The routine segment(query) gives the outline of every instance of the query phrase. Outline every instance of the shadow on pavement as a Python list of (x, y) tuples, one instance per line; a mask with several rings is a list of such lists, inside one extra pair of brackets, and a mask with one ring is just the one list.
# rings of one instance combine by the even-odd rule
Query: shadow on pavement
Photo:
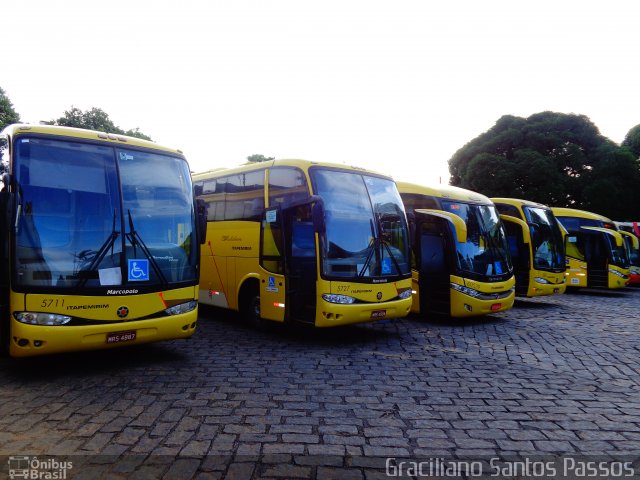
[(611, 290), (607, 289), (593, 288), (575, 288), (567, 289), (564, 295), (580, 295), (598, 297), (620, 298), (634, 293), (635, 289), (630, 287), (624, 287), (626, 288)]
[(534, 300), (522, 299), (516, 299), (514, 303), (514, 308), (542, 309), (555, 309), (562, 308), (561, 305), (556, 304), (542, 301), (538, 300), (532, 301)]
[(294, 324), (284, 324), (266, 321), (260, 328), (255, 327), (244, 322), (239, 313), (234, 311), (201, 305), (199, 309), (200, 326), (204, 322), (212, 322), (223, 323), (225, 328), (230, 328), (236, 331), (246, 331), (246, 335), (265, 335), (265, 340), (278, 342), (285, 341), (313, 345), (341, 345), (360, 344), (364, 342), (373, 341), (396, 334), (395, 330), (391, 331), (384, 328), (394, 322), (403, 321), (398, 319), (384, 320), (370, 323), (342, 326), (331, 328), (317, 328), (298, 323)]
[(123, 371), (138, 369), (152, 366), (173, 365), (184, 360), (186, 356), (177, 349), (171, 348), (168, 343), (160, 342), (159, 343), (139, 345), (114, 349), (56, 354), (35, 357), (19, 358), (0, 358), (0, 369), (7, 375), (16, 375), (24, 382), (45, 380), (50, 381), (58, 378), (81, 377), (104, 374), (121, 375)]
[(431, 325), (445, 327), (461, 327), (492, 324), (502, 324), (509, 320), (504, 318), (499, 314), (487, 315), (483, 315), (474, 317), (454, 318), (447, 316), (437, 316), (423, 317), (412, 313), (408, 318), (409, 320), (426, 325)]

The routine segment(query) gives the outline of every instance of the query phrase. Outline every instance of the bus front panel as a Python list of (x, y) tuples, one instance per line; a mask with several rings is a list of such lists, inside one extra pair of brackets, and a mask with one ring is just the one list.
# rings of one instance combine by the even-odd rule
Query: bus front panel
[[(386, 319), (401, 318), (406, 316), (410, 313), (412, 302), (409, 292), (411, 288), (411, 279), (403, 279), (395, 282), (381, 283), (376, 284), (319, 280), (318, 285), (317, 307), (315, 323), (317, 327), (327, 327), (368, 322)], [(350, 297), (354, 299), (354, 303), (346, 304), (337, 303), (342, 297)]]
[(508, 280), (499, 282), (486, 282), (471, 280), (467, 278), (451, 275), (451, 317), (465, 317), (489, 314), (505, 311), (513, 307), (515, 299), (515, 279), (512, 275)]
[(101, 349), (191, 337), (195, 331), (197, 319), (196, 287), (186, 287), (178, 289), (146, 294), (91, 296), (11, 293), (11, 304), (15, 309), (21, 305), (25, 308), (11, 312), (11, 335), (9, 350), (11, 356), (20, 357), (66, 352)]

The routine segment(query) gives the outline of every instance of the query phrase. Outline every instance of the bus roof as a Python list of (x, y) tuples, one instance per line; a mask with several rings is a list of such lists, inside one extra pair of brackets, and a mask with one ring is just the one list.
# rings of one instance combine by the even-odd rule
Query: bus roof
[(213, 177), (223, 176), (263, 169), (264, 168), (278, 166), (285, 166), (296, 167), (304, 169), (314, 166), (319, 166), (344, 170), (360, 172), (383, 177), (391, 178), (387, 175), (360, 167), (328, 162), (322, 162), (299, 159), (278, 159), (261, 162), (248, 162), (244, 164), (228, 168), (217, 168), (202, 172), (195, 173), (191, 176), (194, 181), (206, 179)]
[(437, 197), (438, 198), (444, 198), (473, 203), (486, 204), (492, 204), (491, 199), (479, 193), (458, 187), (447, 185), (421, 185), (404, 182), (396, 182), (400, 193), (406, 193)]
[(110, 143), (125, 144), (131, 146), (148, 148), (162, 151), (184, 156), (181, 150), (162, 146), (154, 142), (124, 135), (64, 126), (44, 125), (18, 124), (13, 124), (6, 127), (2, 132), (11, 136), (15, 136), (28, 133), (97, 141)]
[(491, 200), (495, 203), (502, 203), (509, 204), (515, 206), (524, 206), (541, 208), (546, 209), (550, 209), (550, 207), (546, 205), (531, 201), (522, 199), (515, 198), (499, 197), (491, 197)]
[(583, 218), (588, 219), (599, 220), (605, 222), (613, 222), (609, 218), (592, 212), (576, 209), (561, 207), (552, 207), (551, 209), (555, 216), (572, 217)]

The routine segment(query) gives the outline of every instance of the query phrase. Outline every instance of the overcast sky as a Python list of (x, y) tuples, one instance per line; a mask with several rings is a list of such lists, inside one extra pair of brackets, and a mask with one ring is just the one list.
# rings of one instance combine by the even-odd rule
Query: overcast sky
[(608, 138), (620, 143), (629, 129), (640, 123), (638, 26), (640, 22), (640, 1), (534, 0), (413, 1), (341, 0), (266, 0), (152, 1), (32, 0), (2, 4), (0, 84), (25, 122), (35, 123), (60, 117), (73, 106), (86, 110), (96, 106), (107, 112), (115, 124), (126, 130), (137, 127), (157, 142), (184, 150), (193, 171), (238, 165), (252, 154), (354, 164), (393, 175), (396, 179), (423, 183), (448, 182), (447, 160), (466, 143), (492, 127), (503, 114), (526, 116), (546, 110), (587, 115)]

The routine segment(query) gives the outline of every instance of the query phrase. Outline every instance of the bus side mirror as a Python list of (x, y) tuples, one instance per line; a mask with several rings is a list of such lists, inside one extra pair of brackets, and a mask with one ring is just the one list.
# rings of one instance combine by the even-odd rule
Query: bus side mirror
[(198, 238), (200, 244), (204, 244), (206, 240), (207, 216), (207, 205), (205, 201), (201, 199), (196, 199), (196, 225)]
[(317, 201), (313, 204), (312, 211), (312, 219), (313, 225), (315, 232), (322, 234), (325, 233), (325, 228), (324, 207), (322, 201)]

